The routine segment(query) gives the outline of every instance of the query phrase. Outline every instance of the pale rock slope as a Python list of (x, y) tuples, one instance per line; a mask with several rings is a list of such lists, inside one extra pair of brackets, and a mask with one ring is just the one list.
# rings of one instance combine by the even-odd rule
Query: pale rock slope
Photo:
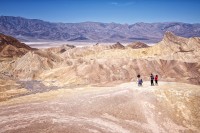
[(88, 46), (84, 47), (63, 46), (60, 48), (52, 48), (44, 50), (40, 50), (28, 53), (20, 58), (10, 61), (0, 63), (0, 73), (8, 73), (17, 79), (29, 80), (34, 79), (51, 82), (53, 80), (55, 85), (61, 86), (69, 83), (76, 84), (102, 84), (112, 82), (120, 82), (136, 80), (136, 74), (141, 74), (144, 80), (149, 80), (149, 76), (151, 73), (158, 74), (160, 80), (169, 81), (183, 82), (195, 84), (200, 84), (200, 47), (200, 43), (199, 38), (185, 38), (176, 36), (172, 33), (166, 32), (163, 40), (154, 46), (145, 48), (136, 49), (126, 48), (122, 44), (118, 43), (109, 46), (101, 45)]
[[(15, 58), (5, 57), (0, 61), (0, 102), (0, 132), (79, 132), (86, 133), (90, 132), (117, 133), (130, 133), (134, 132), (145, 133), (196, 133), (200, 132), (200, 85), (200, 45), (199, 38), (187, 38), (179, 37), (168, 31), (161, 42), (151, 47), (136, 49), (126, 47), (119, 43), (107, 46), (103, 45), (99, 45), (83, 47), (75, 47), (66, 45), (59, 48), (42, 49), (33, 51), (31, 50)], [(150, 86), (149, 79), (150, 73), (159, 74), (159, 82), (158, 86)], [(142, 87), (138, 87), (136, 81), (137, 74), (141, 74), (144, 82)]]

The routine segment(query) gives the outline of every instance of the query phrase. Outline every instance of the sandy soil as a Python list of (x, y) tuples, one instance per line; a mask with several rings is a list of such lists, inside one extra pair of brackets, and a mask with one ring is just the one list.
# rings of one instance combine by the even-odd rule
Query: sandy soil
[(46, 132), (51, 133), (56, 132), (77, 133), (81, 132), (82, 133), (88, 132), (93, 133), (131, 133), (135, 132), (140, 133), (176, 133), (180, 132), (189, 133), (196, 133), (200, 132), (200, 114), (199, 116), (200, 108), (200, 86), (186, 84), (182, 83), (164, 82), (159, 83), (159, 86), (149, 86), (149, 82), (144, 83), (143, 87), (138, 87), (136, 83), (132, 82), (133, 83), (126, 83), (111, 87), (95, 87), (87, 86), (70, 89), (70, 87), (56, 90), (52, 90), (48, 92), (38, 93), (11, 99), (0, 103), (0, 133), (8, 132), (11, 133), (21, 133), (26, 132), (33, 133), (37, 132), (38, 133)]

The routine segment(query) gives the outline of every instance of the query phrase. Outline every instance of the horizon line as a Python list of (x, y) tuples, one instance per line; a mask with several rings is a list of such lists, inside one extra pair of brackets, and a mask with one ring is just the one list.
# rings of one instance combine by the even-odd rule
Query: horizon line
[(200, 24), (200, 22), (192, 23), (188, 22), (174, 21), (162, 21), (148, 22), (140, 21), (132, 23), (126, 23), (110, 22), (105, 22), (93, 21), (87, 20), (89, 21), (74, 22), (67, 22), (51, 21), (38, 18), (31, 18), (20, 16), (12, 16), (4, 15), (0, 15), (0, 17), (11, 17), (20, 18), (32, 20), (38, 20), (51, 23), (57, 23), (70, 24), (85, 23), (99, 23), (110, 24), (114, 23), (115, 24), (127, 25), (131, 25), (141, 23), (146, 23), (150, 24), (159, 23), (176, 23), (191, 24)]

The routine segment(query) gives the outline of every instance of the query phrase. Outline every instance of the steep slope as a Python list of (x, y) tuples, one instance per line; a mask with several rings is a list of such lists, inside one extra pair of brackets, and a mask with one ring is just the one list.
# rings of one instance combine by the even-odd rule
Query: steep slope
[(144, 80), (149, 80), (150, 73), (158, 74), (160, 80), (169, 81), (176, 81), (196, 84), (200, 84), (200, 43), (199, 38), (185, 38), (176, 36), (170, 32), (166, 32), (163, 40), (156, 45), (151, 47), (136, 49), (124, 48), (124, 46), (119, 43), (108, 46), (98, 45), (83, 47), (77, 47), (77, 48), (66, 46), (62, 53), (60, 49), (49, 49), (30, 52), (18, 59), (7, 63), (4, 62), (0, 63), (0, 72), (5, 75), (5, 72), (18, 79), (24, 79), (28, 80), (37, 79), (53, 85), (60, 86), (71, 84), (101, 84), (115, 82), (122, 82), (136, 80), (136, 75), (141, 74)]
[(12, 65), (13, 68), (12, 73), (13, 71), (12, 75), (16, 78), (20, 79), (24, 79), (28, 80), (35, 79), (39, 74), (44, 72), (45, 70), (49, 70), (54, 68), (56, 66), (60, 64), (63, 59), (61, 57), (54, 54), (50, 52), (46, 51), (38, 50), (40, 51), (30, 52), (29, 52), (20, 58), (15, 61)]
[(153, 47), (151, 47), (145, 52), (150, 54), (153, 56), (159, 56), (160, 58), (174, 60), (179, 60), (189, 62), (199, 62), (200, 58), (200, 38), (196, 37), (192, 38), (185, 38), (177, 36), (170, 32), (166, 32), (162, 41)]
[(49, 72), (45, 72), (40, 75), (43, 80), (54, 80), (57, 85), (72, 84), (93, 84), (97, 83), (100, 84), (116, 82), (116, 81), (123, 82), (127, 82), (132, 80), (136, 81), (136, 76), (141, 73), (143, 80), (149, 80), (149, 75), (152, 73), (159, 75), (159, 80), (170, 81), (176, 81), (196, 84), (200, 84), (200, 63), (187, 63), (178, 61), (156, 60), (151, 61), (147, 60), (129, 59), (125, 58), (123, 59), (112, 59), (106, 60), (108, 59), (86, 60), (81, 59), (73, 60), (67, 60), (66, 65), (62, 67), (59, 67)]
[[(67, 51), (62, 54), (63, 58), (68, 58), (73, 57), (73, 59), (77, 59), (77, 61), (69, 60), (69, 65), (74, 76), (86, 81), (94, 83), (118, 81), (129, 81), (133, 78), (134, 79), (139, 72), (144, 76), (144, 79), (148, 80), (150, 73), (154, 73), (159, 74), (162, 80), (173, 81), (178, 81), (199, 84), (200, 70), (199, 62), (200, 60), (200, 47), (199, 38), (186, 38), (175, 36), (172, 32), (167, 32), (164, 36), (163, 40), (156, 45), (151, 47), (139, 49), (111, 49), (108, 47), (99, 46), (87, 47), (83, 49), (74, 49), (71, 51)], [(55, 73), (59, 71), (63, 71), (64, 68), (57, 69)], [(72, 82), (76, 83), (76, 79)], [(67, 68), (65, 73), (67, 74)], [(83, 72), (83, 75), (79, 74)], [(67, 78), (67, 75), (63, 76)], [(63, 81), (66, 81), (64, 77)], [(78, 72), (80, 68), (80, 73)]]
[(8, 57), (21, 56), (28, 52), (29, 51), (34, 50), (36, 50), (27, 45), (18, 41), (18, 40), (10, 36), (4, 35), (5, 34), (0, 34), (0, 57)]

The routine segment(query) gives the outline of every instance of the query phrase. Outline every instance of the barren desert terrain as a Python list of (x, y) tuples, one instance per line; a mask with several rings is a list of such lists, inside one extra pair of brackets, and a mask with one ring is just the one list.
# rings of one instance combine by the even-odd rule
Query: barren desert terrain
[[(188, 38), (177, 36), (170, 32), (166, 32), (162, 40), (158, 43), (150, 47), (145, 44), (140, 42), (124, 45), (119, 42), (107, 45), (98, 44), (80, 47), (72, 45), (63, 45), (58, 47), (42, 48), (37, 49), (20, 42), (14, 38), (1, 34), (0, 35), (0, 133), (22, 133), (28, 132), (32, 133), (45, 132), (51, 133), (56, 132), (85, 133), (89, 132), (94, 133), (131, 133), (135, 132), (140, 133), (200, 133), (200, 40), (198, 37)], [(158, 86), (150, 86), (149, 77), (151, 73), (159, 75), (159, 82)], [(138, 73), (140, 74), (144, 82), (142, 87), (138, 87), (136, 82)]]

